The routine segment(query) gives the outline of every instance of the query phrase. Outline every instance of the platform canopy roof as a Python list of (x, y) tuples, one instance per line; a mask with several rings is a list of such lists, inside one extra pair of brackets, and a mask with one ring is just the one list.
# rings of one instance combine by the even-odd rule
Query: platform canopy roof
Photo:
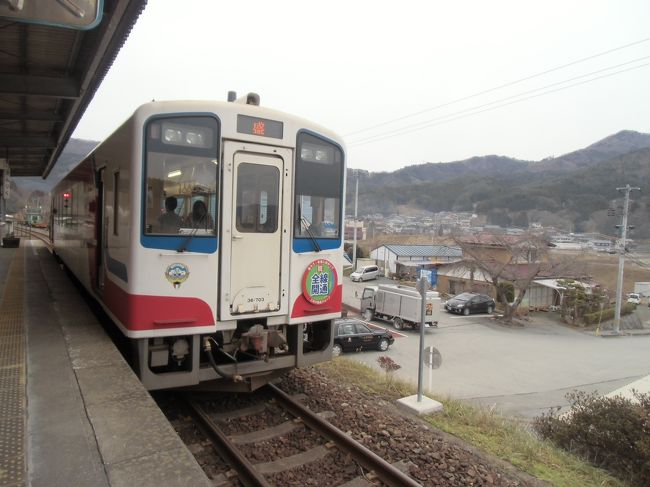
[[(146, 0), (88, 0), (80, 1), (30, 0), (7, 0), (0, 3), (0, 158), (8, 161), (12, 176), (47, 176), (53, 167), (146, 4)], [(97, 5), (98, 19), (89, 25), (75, 28), (63, 27), (55, 21), (39, 19), (26, 22), (18, 16), (21, 10), (29, 13), (42, 7), (48, 10), (58, 9), (64, 14), (79, 18), (84, 17), (79, 10), (93, 4)]]

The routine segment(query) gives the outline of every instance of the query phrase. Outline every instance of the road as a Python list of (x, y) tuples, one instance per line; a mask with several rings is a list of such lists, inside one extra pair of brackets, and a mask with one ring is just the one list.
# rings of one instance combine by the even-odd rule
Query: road
[[(569, 328), (554, 322), (550, 314), (538, 313), (524, 328), (514, 328), (501, 325), (487, 315), (456, 316), (442, 312), (439, 328), (426, 330), (424, 347), (433, 346), (442, 354), (442, 366), (435, 370), (424, 369), (423, 385), (434, 395), (440, 397), (449, 396), (479, 404), (494, 406), (505, 414), (531, 418), (554, 407), (567, 406), (566, 393), (575, 389), (605, 394), (650, 374), (650, 361), (647, 354), (650, 349), (650, 335), (607, 338)], [(381, 355), (387, 355), (402, 367), (396, 373), (397, 377), (417, 384), (419, 340), (418, 331), (405, 331), (385, 353), (371, 351), (344, 355), (345, 358), (359, 361), (380, 370), (376, 360)], [(344, 277), (344, 303), (359, 306), (355, 291), (360, 296), (364, 286), (369, 284), (353, 283)], [(375, 321), (377, 325), (393, 330), (390, 323)]]

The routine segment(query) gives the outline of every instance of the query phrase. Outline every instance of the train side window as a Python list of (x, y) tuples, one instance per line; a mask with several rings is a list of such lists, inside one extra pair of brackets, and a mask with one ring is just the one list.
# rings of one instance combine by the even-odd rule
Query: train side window
[(119, 185), (120, 175), (119, 171), (114, 173), (113, 190), (114, 190), (113, 207), (113, 234), (118, 236), (119, 228), (118, 216), (119, 214)]
[(295, 179), (294, 224), (294, 232), (296, 237), (310, 238), (310, 237), (339, 239), (341, 234), (341, 206), (343, 186), (343, 156), (342, 151), (339, 147), (332, 143), (303, 131), (298, 135), (297, 146)]

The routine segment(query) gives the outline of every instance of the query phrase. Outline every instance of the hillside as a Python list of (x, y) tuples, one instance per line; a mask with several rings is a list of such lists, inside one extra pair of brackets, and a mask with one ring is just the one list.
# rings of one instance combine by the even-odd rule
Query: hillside
[[(486, 215), (490, 224), (527, 227), (529, 222), (536, 222), (576, 231), (595, 231), (611, 235), (615, 233), (614, 225), (619, 223), (620, 217), (607, 216), (607, 208), (622, 206), (622, 197), (615, 189), (629, 184), (650, 190), (650, 135), (629, 131), (622, 131), (580, 150), (554, 158), (536, 162), (524, 161), (498, 156), (475, 157), (464, 161), (410, 166), (391, 173), (377, 173), (359, 172), (359, 215), (380, 212), (386, 214), (394, 213), (400, 205), (431, 212), (450, 211), (471, 211)], [(636, 191), (632, 196), (630, 224), (636, 224), (636, 229), (630, 238), (650, 238), (650, 229), (643, 224), (650, 219), (650, 197)], [(354, 212), (351, 207), (353, 184), (349, 184), (347, 213)]]
[(12, 191), (8, 206), (8, 212), (14, 213), (28, 204), (34, 198), (38, 198), (45, 208), (49, 208), (49, 193), (54, 186), (60, 181), (67, 172), (78, 164), (97, 144), (97, 142), (80, 139), (71, 139), (65, 148), (49, 176), (45, 180), (40, 177), (18, 177), (12, 178)]

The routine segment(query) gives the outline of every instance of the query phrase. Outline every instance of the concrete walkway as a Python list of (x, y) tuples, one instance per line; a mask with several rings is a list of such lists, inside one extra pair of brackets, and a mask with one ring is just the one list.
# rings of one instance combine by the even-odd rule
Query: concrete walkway
[(631, 400), (633, 402), (639, 402), (634, 396), (633, 391), (644, 394), (650, 393), (650, 374), (649, 376), (644, 377), (624, 386), (609, 393), (604, 397), (609, 397), (620, 396), (627, 399)]

